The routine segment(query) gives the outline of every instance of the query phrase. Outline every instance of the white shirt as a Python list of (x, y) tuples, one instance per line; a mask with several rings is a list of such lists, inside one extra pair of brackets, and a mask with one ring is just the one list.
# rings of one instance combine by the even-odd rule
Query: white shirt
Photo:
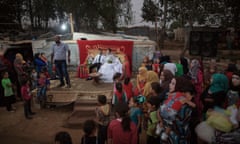
[(69, 49), (68, 45), (61, 42), (59, 45), (55, 44), (53, 44), (52, 49), (51, 49), (54, 56), (54, 60), (66, 60), (66, 55), (69, 50)]
[[(103, 64), (105, 60), (105, 57), (102, 53), (101, 55), (99, 54), (97, 55), (96, 55), (93, 61), (93, 64), (98, 63), (102, 63)], [(101, 56), (101, 57), (100, 58), (100, 56)]]

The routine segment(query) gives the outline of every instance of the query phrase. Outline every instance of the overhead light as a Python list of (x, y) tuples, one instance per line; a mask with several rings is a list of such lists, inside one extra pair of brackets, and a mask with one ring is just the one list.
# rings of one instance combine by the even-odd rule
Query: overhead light
[(67, 28), (67, 25), (66, 24), (63, 24), (62, 23), (61, 28), (64, 32)]

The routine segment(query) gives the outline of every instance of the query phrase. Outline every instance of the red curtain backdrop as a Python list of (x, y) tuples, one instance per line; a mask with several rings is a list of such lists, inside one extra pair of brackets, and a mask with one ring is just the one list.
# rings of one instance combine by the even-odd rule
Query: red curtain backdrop
[(85, 62), (87, 55), (88, 57), (89, 52), (97, 54), (98, 52), (99, 47), (100, 49), (107, 50), (109, 47), (113, 52), (117, 52), (118, 54), (122, 53), (126, 55), (129, 60), (130, 65), (130, 69), (131, 69), (132, 61), (132, 57), (133, 41), (129, 41), (115, 40), (78, 40), (77, 43), (78, 43), (80, 59), (80, 64), (82, 64)]

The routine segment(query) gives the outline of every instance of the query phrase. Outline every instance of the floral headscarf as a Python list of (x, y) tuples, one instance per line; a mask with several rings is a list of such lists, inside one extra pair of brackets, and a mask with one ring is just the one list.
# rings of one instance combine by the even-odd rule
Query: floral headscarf
[(197, 59), (193, 59), (191, 62), (191, 67), (189, 71), (189, 75), (193, 81), (197, 81), (197, 79), (198, 71), (199, 71), (201, 66), (198, 60)]

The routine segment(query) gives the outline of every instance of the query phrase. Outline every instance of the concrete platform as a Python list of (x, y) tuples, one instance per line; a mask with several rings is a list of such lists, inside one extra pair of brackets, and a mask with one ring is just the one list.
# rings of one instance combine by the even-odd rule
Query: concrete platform
[[(97, 85), (95, 83), (94, 85), (92, 81), (86, 81), (85, 79), (75, 78), (77, 77), (72, 77), (71, 80), (71, 88), (66, 88), (66, 86), (62, 87), (57, 87), (60, 82), (58, 81), (60, 80), (51, 80), (50, 83), (51, 83), (50, 88), (51, 89), (47, 90), (47, 104), (52, 105), (66, 105), (74, 102), (78, 100), (96, 100), (98, 95), (106, 95), (108, 100), (110, 100), (112, 96), (113, 84), (111, 83), (101, 83)], [(36, 99), (37, 91), (37, 89), (36, 89), (32, 91), (34, 96), (34, 99)], [(34, 100), (34, 105), (38, 105), (36, 102), (36, 100)]]

